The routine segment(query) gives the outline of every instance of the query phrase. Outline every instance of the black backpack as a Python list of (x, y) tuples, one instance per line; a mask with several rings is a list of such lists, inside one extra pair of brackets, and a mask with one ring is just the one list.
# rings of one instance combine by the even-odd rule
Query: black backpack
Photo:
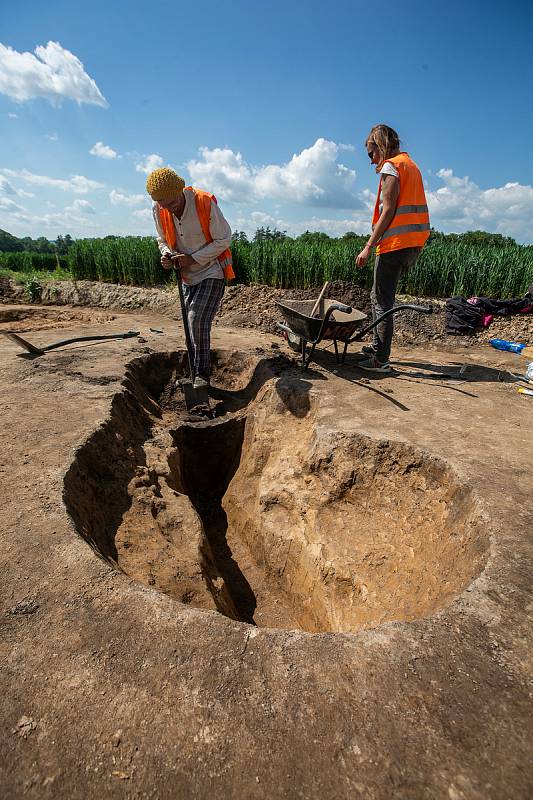
[(469, 303), (462, 295), (448, 299), (446, 302), (445, 315), (445, 331), (447, 334), (468, 335), (475, 333), (476, 329), (481, 326), (484, 311), (479, 307)]

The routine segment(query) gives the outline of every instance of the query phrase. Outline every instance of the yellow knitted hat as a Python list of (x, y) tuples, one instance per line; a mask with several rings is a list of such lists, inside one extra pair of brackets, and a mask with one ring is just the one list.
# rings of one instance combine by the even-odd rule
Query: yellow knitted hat
[(167, 167), (163, 167), (155, 170), (148, 176), (146, 183), (146, 189), (154, 201), (166, 201), (171, 200), (179, 196), (182, 192), (185, 186), (185, 181), (176, 173), (171, 169)]

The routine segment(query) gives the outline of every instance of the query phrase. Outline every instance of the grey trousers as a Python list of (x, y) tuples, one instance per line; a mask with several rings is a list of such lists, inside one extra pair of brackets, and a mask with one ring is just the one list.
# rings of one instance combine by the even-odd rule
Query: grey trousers
[[(416, 261), (421, 251), (421, 247), (412, 247), (392, 251), (378, 255), (375, 262), (374, 279), (371, 295), (373, 321), (394, 306), (396, 290), (400, 279)], [(373, 345), (378, 361), (384, 363), (389, 360), (394, 329), (393, 314), (374, 328), (373, 339)]]

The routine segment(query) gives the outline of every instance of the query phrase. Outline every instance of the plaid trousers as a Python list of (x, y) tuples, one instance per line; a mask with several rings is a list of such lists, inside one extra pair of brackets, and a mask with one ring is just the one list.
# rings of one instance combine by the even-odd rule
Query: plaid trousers
[(193, 286), (183, 285), (185, 304), (194, 353), (194, 377), (200, 376), (208, 380), (210, 373), (210, 336), (212, 321), (217, 311), (225, 289), (225, 279), (207, 278)]

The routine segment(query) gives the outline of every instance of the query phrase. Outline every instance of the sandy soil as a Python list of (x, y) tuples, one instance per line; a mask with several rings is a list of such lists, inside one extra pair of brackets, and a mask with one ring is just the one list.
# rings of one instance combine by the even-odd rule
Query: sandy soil
[[(388, 798), (474, 800), (529, 799), (533, 784), (528, 758), (531, 742), (530, 546), (533, 453), (528, 443), (533, 399), (515, 391), (527, 359), (485, 346), (430, 338), (414, 347), (396, 340), (394, 377), (372, 378), (358, 370), (352, 354), (341, 367), (326, 348), (307, 372), (300, 371), (279, 336), (223, 324), (224, 315), (254, 311), (227, 305), (214, 334), (214, 420), (191, 421), (172, 387), (184, 364), (182, 330), (171, 298), (162, 310), (120, 310), (115, 288), (113, 304), (73, 308), (57, 303), (24, 309), (4, 296), (2, 328), (14, 325), (39, 346), (71, 336), (139, 330), (140, 338), (69, 345), (34, 358), (0, 336), (2, 439), (0, 466), (2, 727), (1, 790), (5, 798), (209, 798), (219, 793), (231, 798)], [(258, 304), (267, 318), (272, 297), (261, 289)]]

